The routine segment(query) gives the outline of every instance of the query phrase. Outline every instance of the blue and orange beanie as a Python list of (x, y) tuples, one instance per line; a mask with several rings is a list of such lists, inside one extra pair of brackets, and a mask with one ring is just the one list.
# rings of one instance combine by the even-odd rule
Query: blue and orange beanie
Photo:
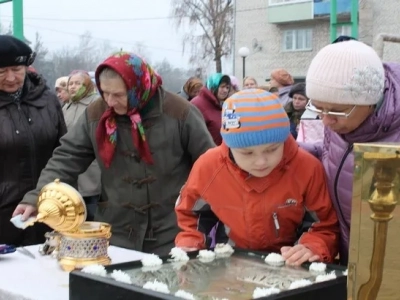
[(225, 101), (222, 108), (222, 118), (221, 135), (226, 145), (230, 148), (242, 148), (256, 146), (264, 144), (285, 142), (290, 134), (290, 123), (288, 117), (277, 96), (269, 92), (258, 89), (248, 89), (236, 93)]

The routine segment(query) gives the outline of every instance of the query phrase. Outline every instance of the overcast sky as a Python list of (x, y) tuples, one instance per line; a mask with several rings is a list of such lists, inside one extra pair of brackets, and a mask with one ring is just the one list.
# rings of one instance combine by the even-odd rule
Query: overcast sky
[[(170, 0), (152, 0), (148, 1), (130, 0), (38, 0), (24, 0), (25, 35), (28, 40), (34, 41), (36, 32), (40, 33), (45, 46), (52, 50), (59, 49), (66, 45), (77, 46), (79, 35), (89, 30), (95, 39), (100, 42), (108, 40), (117, 48), (123, 48), (127, 50), (132, 50), (138, 41), (146, 45), (152, 61), (159, 61), (166, 57), (175, 67), (188, 67), (188, 55), (182, 56), (181, 32), (177, 32), (170, 18)], [(8, 26), (12, 19), (12, 3), (0, 4), (0, 21), (3, 26)]]

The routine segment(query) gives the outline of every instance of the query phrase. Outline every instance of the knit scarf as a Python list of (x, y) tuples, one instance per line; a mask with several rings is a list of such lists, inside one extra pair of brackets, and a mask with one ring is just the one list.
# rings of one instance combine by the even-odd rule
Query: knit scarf
[[(142, 122), (140, 112), (149, 102), (162, 84), (161, 77), (141, 58), (134, 54), (122, 52), (109, 57), (96, 69), (96, 83), (101, 96), (103, 93), (100, 87), (99, 76), (101, 72), (104, 68), (111, 68), (119, 74), (125, 83), (128, 89), (128, 110), (127, 115), (131, 122), (131, 131), (133, 142), (142, 160), (148, 164), (152, 164), (153, 162), (149, 146), (146, 139), (145, 132)], [(112, 162), (117, 144), (118, 136), (118, 130), (116, 120), (117, 115), (112, 108), (108, 108), (101, 117), (96, 132), (96, 137), (99, 154), (106, 168), (109, 168)]]

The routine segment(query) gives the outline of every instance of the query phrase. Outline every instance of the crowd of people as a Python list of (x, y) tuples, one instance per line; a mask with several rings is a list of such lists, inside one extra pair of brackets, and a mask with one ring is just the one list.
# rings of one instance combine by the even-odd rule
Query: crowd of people
[[(133, 53), (119, 52), (105, 59), (96, 69), (94, 79), (85, 70), (74, 70), (67, 76), (58, 79), (53, 89), (46, 86), (44, 78), (35, 70), (29, 70), (36, 56), (27, 44), (10, 36), (0, 35), (0, 243), (20, 246), (43, 243), (45, 232), (52, 230), (41, 224), (22, 230), (15, 228), (10, 222), (11, 217), (21, 215), (25, 219), (36, 214), (36, 203), (41, 189), (56, 178), (77, 188), (88, 207), (88, 219), (109, 223), (112, 227), (111, 245), (165, 256), (174, 245), (189, 252), (210, 247), (218, 243), (227, 243), (245, 249), (281, 253), (288, 264), (299, 265), (307, 261), (347, 264), (349, 243), (353, 165), (352, 145), (356, 142), (400, 142), (400, 94), (400, 64), (384, 63), (371, 47), (354, 39), (344, 38), (322, 48), (310, 63), (305, 82), (295, 83), (288, 70), (278, 69), (271, 71), (268, 83), (260, 86), (253, 77), (245, 77), (241, 83), (235, 76), (219, 73), (211, 74), (206, 81), (193, 77), (188, 79), (179, 94), (166, 90), (161, 77), (144, 59)], [(323, 143), (306, 144), (296, 141), (300, 121), (305, 111), (314, 113), (324, 124)]]

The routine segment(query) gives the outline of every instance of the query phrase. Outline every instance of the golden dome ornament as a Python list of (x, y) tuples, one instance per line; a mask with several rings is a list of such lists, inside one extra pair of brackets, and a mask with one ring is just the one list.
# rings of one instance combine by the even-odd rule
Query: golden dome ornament
[(38, 210), (38, 214), (36, 220), (38, 222), (42, 222), (57, 231), (62, 232), (77, 230), (81, 224), (85, 223), (87, 216), (86, 206), (82, 197), (76, 189), (69, 185), (61, 182), (58, 178), (55, 181), (43, 187), (39, 195), (37, 204)]
[(37, 206), (38, 212), (36, 219), (33, 223), (38, 222), (44, 223), (56, 231), (60, 234), (59, 244), (56, 250), (57, 254), (57, 258), (63, 270), (70, 271), (94, 264), (107, 265), (111, 263), (108, 253), (109, 240), (111, 236), (111, 225), (99, 222), (86, 222), (87, 212), (85, 203), (79, 192), (71, 186), (56, 179), (55, 181), (44, 186), (39, 194)]

